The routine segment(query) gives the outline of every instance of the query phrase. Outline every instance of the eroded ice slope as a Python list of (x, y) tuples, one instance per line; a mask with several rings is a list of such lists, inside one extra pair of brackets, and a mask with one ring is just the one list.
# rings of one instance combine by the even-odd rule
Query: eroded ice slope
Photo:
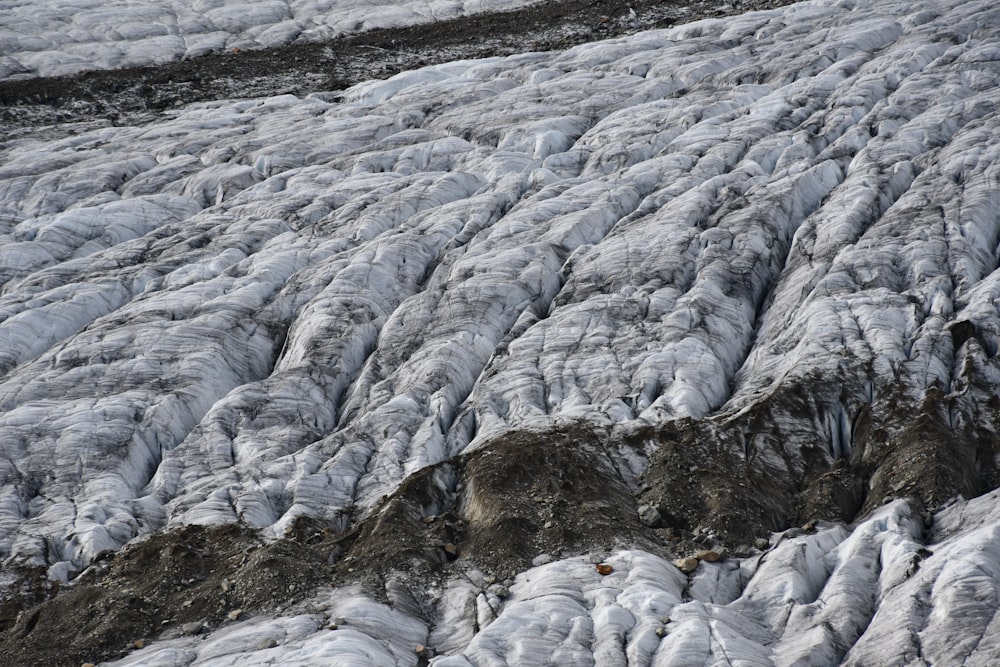
[[(428, 466), (446, 466), (427, 486), (447, 500), (423, 513), (442, 513), (457, 501), (470, 526), (489, 520), (493, 501), (463, 454), (489, 456), (509, 432), (585, 423), (618, 445), (580, 451), (616, 474), (623, 493), (636, 494), (647, 527), (673, 526), (739, 540), (813, 516), (848, 519), (900, 496), (928, 506), (995, 487), (1000, 279), (998, 268), (1000, 11), (984, 1), (808, 3), (544, 54), (445, 65), (361, 85), (338, 95), (215, 103), (187, 108), (154, 125), (102, 129), (52, 142), (25, 140), (3, 147), (0, 190), (0, 555), (66, 576), (139, 535), (186, 524), (240, 521), (278, 536), (303, 515), (343, 530), (372, 515), (408, 476)], [(645, 552), (623, 555), (619, 588), (590, 590), (579, 561), (559, 561), (545, 570), (568, 585), (576, 612), (509, 603), (448, 649), (518, 664), (523, 648), (505, 642), (504, 622), (538, 631), (538, 643), (566, 641), (567, 660), (624, 650), (636, 664), (682, 664), (691, 656), (729, 656), (731, 641), (759, 664), (792, 664), (803, 655), (802, 635), (823, 655), (869, 665), (878, 651), (905, 658), (916, 634), (888, 638), (901, 622), (964, 610), (965, 598), (943, 593), (919, 609), (882, 605), (902, 582), (885, 573), (932, 541), (957, 551), (977, 548), (977, 531), (923, 534), (910, 505), (892, 504), (856, 529), (832, 528), (767, 555), (773, 575), (736, 560), (716, 567), (724, 582), (686, 589), (670, 565)], [(663, 641), (626, 598), (630, 587), (684, 608), (692, 639)], [(960, 560), (933, 574), (964, 580), (972, 600), (994, 597), (998, 558), (987, 548), (976, 565)], [(829, 588), (849, 615), (827, 617), (816, 596), (836, 579), (838, 563), (853, 563), (846, 579), (867, 568), (872, 582)], [(543, 599), (525, 574), (512, 600)], [(986, 495), (973, 502), (984, 518), (997, 501)], [(996, 652), (962, 629), (987, 662)], [(606, 596), (616, 604), (579, 626)], [(651, 572), (629, 581), (627, 562)], [(395, 620), (373, 620), (372, 638)]]

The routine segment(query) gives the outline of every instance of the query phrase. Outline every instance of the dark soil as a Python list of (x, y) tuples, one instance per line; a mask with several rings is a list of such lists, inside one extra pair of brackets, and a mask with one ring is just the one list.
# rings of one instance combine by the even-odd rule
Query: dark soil
[(732, 2), (705, 0), (546, 0), (540, 3), (510, 12), (485, 14), (405, 28), (375, 30), (322, 43), (299, 44), (263, 50), (218, 53), (162, 66), (88, 72), (76, 76), (0, 81), (0, 141), (21, 136), (70, 132), (102, 124), (135, 124), (153, 119), (164, 110), (198, 101), (286, 94), (304, 95), (315, 92), (339, 90), (365, 80), (386, 78), (402, 71), (453, 60), (562, 49), (577, 44), (712, 17), (790, 4), (792, 0), (736, 0)]
[(313, 592), (328, 570), (326, 558), (291, 541), (262, 542), (254, 531), (235, 525), (216, 527), (191, 526), (154, 536), (116, 553), (107, 553), (82, 574), (66, 592), (21, 613), (11, 627), (0, 636), (0, 665), (74, 666), (116, 657), (161, 634), (198, 634), (250, 613), (273, 610)]

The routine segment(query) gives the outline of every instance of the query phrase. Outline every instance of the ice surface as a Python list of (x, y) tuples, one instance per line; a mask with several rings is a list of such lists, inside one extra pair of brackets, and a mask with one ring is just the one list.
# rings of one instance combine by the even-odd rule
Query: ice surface
[[(0, 557), (69, 578), (102, 552), (166, 527), (239, 521), (277, 536), (302, 515), (339, 525), (365, 516), (409, 474), (485, 446), (502, 432), (584, 420), (624, 432), (650, 424), (735, 423), (780, 393), (825, 387), (770, 409), (774, 432), (748, 431), (746, 449), (795, 484), (851, 455), (867, 406), (946, 396), (945, 427), (995, 443), (1000, 330), (999, 11), (990, 1), (856, 1), (795, 6), (577, 47), (565, 52), (453, 63), (363, 84), (339, 94), (216, 102), (186, 107), (151, 125), (99, 129), (52, 141), (25, 138), (0, 147)], [(137, 652), (126, 664), (295, 664), (354, 654), (359, 664), (416, 664), (413, 643), (444, 642), (450, 654), (436, 664), (528, 664), (553, 655), (565, 664), (809, 663), (987, 664), (999, 657), (992, 620), (997, 607), (996, 494), (942, 509), (928, 538), (911, 504), (890, 502), (853, 529), (830, 524), (811, 536), (789, 537), (756, 561), (703, 564), (690, 582), (670, 563), (643, 551), (616, 551), (613, 574), (602, 579), (584, 559), (562, 559), (521, 574), (495, 621), (476, 590), (454, 589), (448, 620), (462, 637), (372, 600), (337, 591), (315, 611), (221, 629), (206, 640), (175, 640)], [(300, 16), (296, 4), (260, 3), (247, 14), (219, 1), (186, 19), (170, 2), (135, 24), (109, 17), (113, 3), (41, 15), (39, 37), (3, 33), (4, 51), (51, 53), (72, 35), (117, 34), (152, 40), (222, 29), (233, 33)], [(907, 492), (886, 474), (871, 481), (868, 510)], [(324, 624), (344, 606), (366, 622), (331, 631)], [(255, 642), (272, 631), (276, 646), (257, 650)], [(994, 448), (984, 443), (978, 462), (988, 468)], [(635, 452), (623, 465), (641, 470), (646, 460)]]

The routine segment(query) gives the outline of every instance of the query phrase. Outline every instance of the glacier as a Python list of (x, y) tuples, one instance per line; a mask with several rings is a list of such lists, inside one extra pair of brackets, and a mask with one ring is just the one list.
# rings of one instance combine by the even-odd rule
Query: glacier
[[(445, 63), (332, 92), (193, 104), (144, 124), (95, 128), (58, 138), (19, 137), (0, 145), (0, 545), (7, 586), (19, 569), (35, 568), (76, 593), (99, 570), (173, 530), (238, 525), (278, 544), (307, 532), (329, 549), (325, 583), (276, 607), (242, 610), (182, 632), (168, 618), (123, 658), (124, 643), (102, 657), (121, 665), (411, 664), (866, 665), (994, 664), (1000, 657), (994, 617), (1000, 603), (998, 428), (1000, 424), (1000, 121), (1000, 10), (986, 0), (809, 0), (786, 7), (681, 25), (551, 52)], [(55, 612), (41, 608), (7, 620), (11, 652), (35, 640)]]

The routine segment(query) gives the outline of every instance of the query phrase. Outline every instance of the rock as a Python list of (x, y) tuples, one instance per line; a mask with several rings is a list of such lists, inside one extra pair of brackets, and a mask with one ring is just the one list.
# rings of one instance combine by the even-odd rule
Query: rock
[(132, 647), (135, 649), (141, 649), (145, 646), (145, 641), (142, 639), (138, 639), (134, 641), (133, 640)]
[(601, 563), (596, 565), (596, 569), (598, 573), (605, 576), (611, 574), (613, 571), (613, 567), (610, 565), (605, 563)]
[(544, 565), (553, 562), (554, 559), (552, 555), (544, 553), (535, 557), (531, 562), (532, 566), (536, 567)]
[(770, 547), (770, 543), (768, 539), (764, 538), (757, 538), (754, 543), (754, 546), (758, 549), (762, 550), (766, 550)]
[(237, 609), (230, 611), (227, 615), (227, 619), (230, 621), (236, 621), (241, 617), (243, 613), (243, 609)]
[(415, 653), (420, 657), (426, 659), (432, 658), (435, 654), (432, 648), (426, 646), (422, 644), (417, 644), (414, 648)]
[(705, 550), (701, 550), (692, 555), (692, 556), (700, 561), (711, 562), (718, 562), (721, 558), (721, 554), (716, 551), (707, 549)]
[(686, 574), (693, 572), (698, 566), (700, 562), (698, 559), (692, 556), (681, 558), (679, 558), (673, 561), (674, 565), (680, 570)]
[(277, 647), (278, 643), (274, 638), (269, 637), (259, 640), (255, 646), (256, 649), (261, 650)]
[(662, 525), (662, 517), (659, 511), (652, 505), (645, 504), (638, 507), (637, 511), (640, 521), (645, 525), (649, 527), (655, 528)]
[(184, 623), (181, 627), (182, 634), (188, 635), (192, 635), (199, 634), (205, 630), (204, 625), (201, 621), (197, 621), (193, 622)]
[(493, 592), (496, 597), (502, 600), (507, 598), (511, 595), (509, 589), (503, 586), (498, 586)]

